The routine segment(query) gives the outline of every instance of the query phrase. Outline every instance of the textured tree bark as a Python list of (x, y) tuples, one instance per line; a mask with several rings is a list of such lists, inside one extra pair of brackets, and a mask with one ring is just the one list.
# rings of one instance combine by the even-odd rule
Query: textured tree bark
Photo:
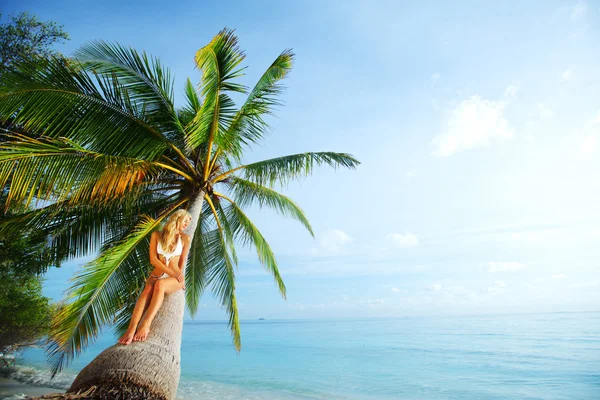
[[(97, 399), (175, 399), (180, 377), (180, 353), (185, 301), (184, 292), (181, 290), (165, 297), (164, 301), (152, 323), (147, 340), (143, 342), (133, 342), (128, 345), (116, 344), (106, 349), (80, 372), (67, 393), (84, 392), (96, 387), (86, 398)], [(189, 211), (193, 218), (187, 229), (192, 239), (197, 226), (202, 207), (204, 193), (200, 191), (192, 201)]]

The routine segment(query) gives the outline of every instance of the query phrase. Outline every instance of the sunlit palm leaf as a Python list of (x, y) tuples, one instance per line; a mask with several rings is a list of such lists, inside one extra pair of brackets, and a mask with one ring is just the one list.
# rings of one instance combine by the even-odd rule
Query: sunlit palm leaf
[(203, 103), (194, 123), (194, 128), (186, 132), (186, 138), (188, 146), (194, 149), (204, 142), (209, 142), (209, 154), (211, 154), (211, 147), (213, 142), (218, 145), (222, 140), (220, 133), (224, 131), (224, 127), (220, 126), (220, 122), (230, 121), (235, 112), (233, 104), (225, 92), (230, 91), (244, 93), (246, 88), (242, 85), (233, 82), (234, 79), (242, 75), (243, 68), (238, 68), (245, 56), (238, 46), (238, 41), (232, 30), (226, 29), (217, 34), (209, 44), (198, 51), (195, 58), (197, 67), (202, 71), (202, 79), (201, 94)]
[(72, 198), (73, 202), (90, 201), (96, 198), (109, 199), (120, 196), (134, 189), (146, 179), (156, 179), (161, 169), (147, 161), (123, 157), (110, 156), (87, 150), (68, 139), (35, 139), (20, 135), (9, 135), (10, 141), (0, 143), (0, 188), (10, 181), (10, 189), (6, 204), (8, 206), (12, 202), (28, 204), (34, 199), (63, 201), (68, 197)]

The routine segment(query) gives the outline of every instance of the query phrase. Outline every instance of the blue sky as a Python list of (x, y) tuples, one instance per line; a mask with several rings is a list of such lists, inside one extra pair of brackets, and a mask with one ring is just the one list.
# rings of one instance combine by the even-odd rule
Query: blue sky
[[(275, 285), (250, 253), (243, 255), (239, 270), (238, 295), (242, 318), (311, 318), (600, 310), (600, 82), (600, 23), (600, 6), (592, 1), (498, 2), (459, 1), (455, 2), (329, 1), (186, 2), (62, 2), (25, 0), (6, 4), (2, 14), (27, 10), (64, 25), (73, 40), (57, 48), (67, 55), (88, 40), (117, 41), (159, 57), (175, 74), (179, 101), (185, 79), (199, 80), (192, 56), (223, 27), (234, 27), (247, 54), (245, 83), (251, 85), (282, 50), (293, 47), (297, 60), (287, 83), (284, 106), (272, 121), (273, 132), (263, 145), (246, 154), (249, 161), (308, 151), (335, 151), (353, 153), (362, 163), (355, 171), (317, 170), (312, 177), (283, 189), (303, 207), (317, 235), (315, 240), (296, 223), (257, 208), (249, 212), (275, 249), (288, 290), (288, 301), (279, 298)], [(48, 273), (45, 292), (57, 300), (79, 261)], [(226, 316), (209, 293), (203, 298), (197, 319), (222, 319)]]

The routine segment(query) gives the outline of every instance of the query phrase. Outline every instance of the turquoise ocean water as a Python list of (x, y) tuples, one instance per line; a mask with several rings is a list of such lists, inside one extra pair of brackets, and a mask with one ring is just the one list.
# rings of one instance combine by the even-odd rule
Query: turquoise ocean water
[[(434, 317), (412, 317), (381, 319), (246, 321), (241, 324), (243, 348), (239, 355), (234, 351), (226, 322), (185, 322), (182, 347), (182, 373), (178, 399), (280, 399), (284, 400), (313, 399), (539, 399), (600, 399), (600, 313), (551, 313), (510, 315)], [(27, 382), (45, 386), (49, 385), (49, 375), (44, 364), (44, 354), (39, 348), (25, 351), (21, 364), (12, 376)], [(52, 383), (55, 387), (67, 387), (77, 371), (114, 340), (111, 334), (105, 334)]]

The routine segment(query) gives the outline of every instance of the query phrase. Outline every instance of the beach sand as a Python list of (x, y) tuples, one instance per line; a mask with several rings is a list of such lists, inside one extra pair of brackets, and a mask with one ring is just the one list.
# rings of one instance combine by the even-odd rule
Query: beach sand
[(50, 393), (62, 393), (65, 391), (59, 389), (47, 387), (33, 386), (26, 384), (10, 378), (0, 377), (0, 399), (26, 399), (32, 396), (41, 396)]

